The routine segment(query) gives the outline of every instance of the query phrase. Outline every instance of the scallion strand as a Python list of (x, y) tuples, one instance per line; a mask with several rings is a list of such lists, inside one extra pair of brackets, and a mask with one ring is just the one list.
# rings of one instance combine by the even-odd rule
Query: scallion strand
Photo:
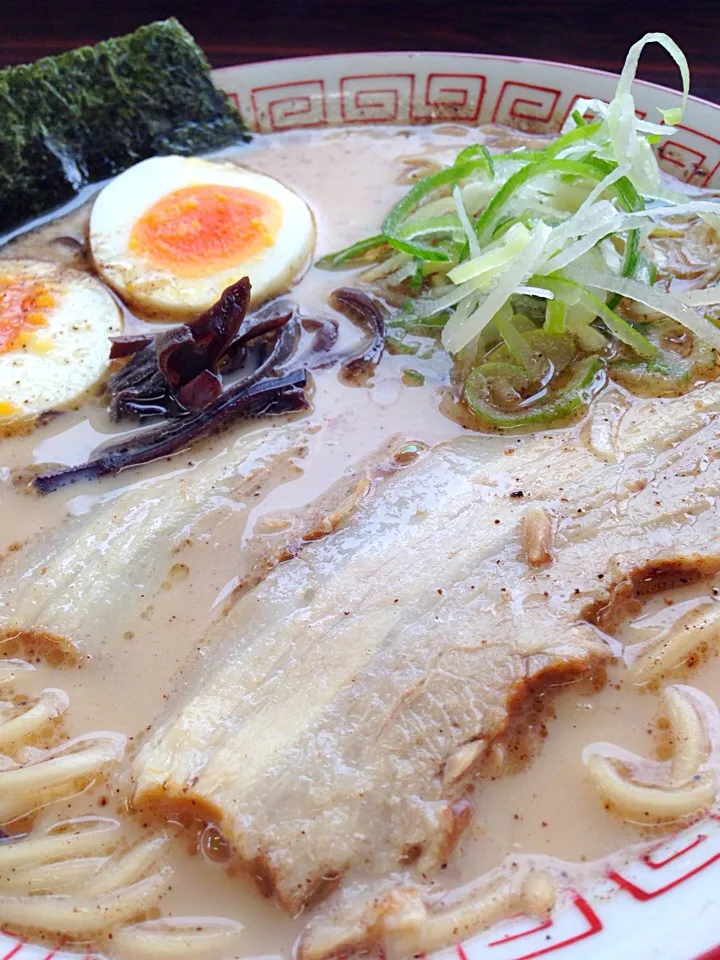
[(371, 250), (387, 243), (386, 238), (380, 234), (359, 241), (347, 247), (333, 253), (328, 254), (316, 261), (315, 266), (325, 269), (331, 269), (351, 265), (354, 260), (358, 259)]
[[(624, 209), (630, 212), (639, 212), (646, 208), (642, 197), (627, 177), (620, 177), (611, 187)], [(636, 229), (628, 232), (621, 273), (624, 277), (634, 277), (640, 265), (640, 231)], [(594, 157), (586, 159), (588, 164), (596, 168), (603, 177), (610, 173), (615, 167), (614, 163)], [(614, 294), (608, 298), (607, 304), (610, 309), (614, 309), (621, 298), (619, 294)]]
[(600, 129), (603, 125), (603, 121), (599, 121), (587, 124), (583, 123), (582, 126), (577, 126), (561, 136), (550, 146), (546, 149), (545, 154), (546, 158), (550, 159), (557, 156), (561, 152), (568, 147), (578, 142), (592, 138)]
[(530, 279), (529, 283), (541, 285), (552, 291), (558, 297), (572, 298), (571, 302), (577, 302), (578, 298), (587, 307), (594, 311), (603, 321), (616, 338), (629, 346), (641, 357), (654, 357), (657, 353), (657, 347), (630, 324), (612, 310), (602, 299), (580, 284), (560, 276), (535, 276)]
[(482, 243), (490, 238), (502, 214), (503, 208), (514, 193), (534, 178), (546, 174), (555, 174), (595, 180), (600, 180), (604, 175), (592, 163), (567, 159), (543, 158), (530, 163), (514, 173), (490, 200), (477, 220), (475, 226), (478, 240)]
[(450, 167), (433, 173), (416, 182), (410, 190), (393, 208), (383, 221), (382, 230), (385, 240), (396, 249), (414, 256), (431, 261), (448, 261), (448, 256), (444, 251), (403, 240), (400, 234), (400, 227), (426, 196), (438, 189), (456, 184), (480, 170), (486, 169), (486, 160), (484, 156), (475, 157), (457, 162)]

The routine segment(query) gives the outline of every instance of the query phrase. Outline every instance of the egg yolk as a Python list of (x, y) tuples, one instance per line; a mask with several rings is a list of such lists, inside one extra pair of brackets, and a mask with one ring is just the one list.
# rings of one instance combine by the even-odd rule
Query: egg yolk
[(273, 244), (282, 220), (282, 206), (271, 197), (243, 188), (205, 184), (180, 188), (166, 195), (145, 212), (134, 225), (130, 237), (130, 249), (144, 258), (153, 266), (183, 277), (200, 277), (209, 275), (251, 258)]
[(32, 340), (36, 329), (47, 325), (47, 319), (44, 310), (54, 305), (54, 297), (43, 282), (30, 279), (25, 280), (0, 276), (0, 355), (22, 346)]

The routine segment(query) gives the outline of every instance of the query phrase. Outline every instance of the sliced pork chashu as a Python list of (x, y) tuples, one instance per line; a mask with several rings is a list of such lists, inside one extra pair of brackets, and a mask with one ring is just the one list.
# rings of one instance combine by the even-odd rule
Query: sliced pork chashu
[(503, 735), (524, 694), (539, 686), (571, 679), (610, 656), (605, 639), (583, 618), (592, 609), (603, 623), (609, 588), (637, 576), (715, 570), (720, 552), (720, 520), (711, 505), (720, 484), (720, 463), (712, 458), (719, 432), (714, 421), (720, 390), (710, 387), (669, 403), (645, 403), (625, 415), (615, 438), (618, 414), (609, 399), (581, 433), (498, 443), (478, 437), (441, 445), (410, 469), (387, 480), (341, 531), (277, 568), (261, 585), (243, 597), (207, 639), (206, 662), (144, 744), (134, 765), (134, 802), (208, 817), (220, 825), (238, 854), (292, 912), (352, 865), (383, 873), (416, 856), (423, 871), (446, 858), (467, 814), (462, 802), (468, 782), (494, 740)]
[[(210, 531), (217, 542), (239, 543), (256, 495), (296, 476), (300, 471), (297, 460), (306, 455), (313, 430), (302, 422), (276, 426), (242, 435), (223, 450), (190, 470), (179, 471), (161, 480), (133, 487), (84, 516), (72, 518), (48, 534), (42, 534), (0, 562), (0, 649), (6, 655), (14, 642), (50, 655), (78, 658), (97, 654), (101, 645), (121, 637), (141, 609), (153, 602), (174, 565), (184, 562), (187, 544)], [(228, 576), (248, 574), (259, 557), (248, 550)]]

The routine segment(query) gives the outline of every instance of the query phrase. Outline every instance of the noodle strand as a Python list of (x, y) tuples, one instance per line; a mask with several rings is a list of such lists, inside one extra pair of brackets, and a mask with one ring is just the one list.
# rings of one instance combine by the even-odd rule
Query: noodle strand
[(162, 854), (167, 850), (171, 837), (169, 833), (165, 832), (142, 841), (125, 853), (114, 855), (90, 881), (77, 889), (78, 894), (86, 898), (97, 897), (119, 889), (139, 880), (155, 865)]
[(642, 785), (631, 781), (621, 774), (609, 758), (596, 754), (586, 760), (587, 769), (598, 790), (623, 814), (640, 822), (656, 822), (668, 819), (674, 820), (694, 815), (711, 807), (715, 800), (717, 790), (715, 777), (708, 774), (699, 775), (688, 783), (670, 788)]
[[(33, 832), (22, 837), (10, 839), (0, 842), (0, 873), (5, 874), (17, 868), (32, 865), (52, 863), (74, 857), (92, 856), (108, 852), (116, 847), (120, 838), (120, 824), (117, 820), (101, 818), (86, 818), (69, 822), (42, 833)], [(73, 826), (73, 831), (61, 828)]]
[(38, 731), (49, 721), (61, 715), (67, 708), (69, 700), (63, 690), (48, 689), (43, 691), (36, 702), (17, 716), (0, 724), (0, 750), (5, 751)]
[(124, 889), (91, 899), (65, 895), (45, 895), (20, 897), (0, 896), (0, 914), (4, 923), (25, 929), (54, 933), (60, 931), (63, 935), (74, 938), (96, 934), (129, 921), (146, 913), (155, 906), (168, 887), (172, 871), (168, 867), (161, 871)]
[(682, 688), (678, 686), (669, 686), (664, 693), (664, 702), (673, 733), (674, 741), (674, 753), (671, 766), (671, 774), (674, 781), (686, 781), (693, 777), (707, 758), (708, 752), (707, 739), (701, 718), (696, 708)]
[[(663, 696), (674, 739), (674, 754), (669, 766), (670, 784), (642, 784), (620, 770), (615, 759), (604, 753), (602, 745), (590, 745), (582, 752), (589, 776), (604, 799), (627, 819), (638, 822), (661, 822), (667, 820), (676, 820), (700, 814), (714, 805), (718, 791), (717, 776), (714, 770), (702, 769), (712, 749), (719, 744), (707, 742), (716, 734), (718, 726), (718, 712), (711, 700), (689, 687), (677, 685), (666, 688)], [(642, 765), (642, 759), (628, 754), (627, 766)], [(707, 716), (702, 716), (697, 704), (707, 702)]]
[(0, 887), (14, 894), (58, 893), (69, 890), (90, 879), (108, 860), (104, 857), (80, 857), (39, 866), (33, 865), (21, 867), (6, 875), (0, 876)]
[(121, 759), (124, 752), (124, 738), (106, 734), (83, 738), (89, 745), (74, 752), (65, 752), (70, 748), (74, 749), (80, 740), (62, 746), (61, 751), (52, 751), (47, 758), (0, 773), (0, 822), (6, 823), (20, 816), (25, 815), (45, 804), (75, 791), (80, 783), (84, 786), (98, 776), (108, 765)]
[(120, 955), (138, 960), (180, 960), (184, 958), (191, 960), (224, 960), (237, 954), (243, 929), (241, 924), (228, 919), (215, 917), (191, 917), (153, 920), (120, 929), (113, 936), (113, 942)]
[(720, 636), (720, 604), (709, 602), (700, 605), (676, 620), (671, 627), (648, 645), (642, 644), (637, 652), (631, 648), (627, 651), (632, 660), (631, 669), (638, 683), (647, 683), (683, 665), (691, 655), (703, 644), (715, 644)]

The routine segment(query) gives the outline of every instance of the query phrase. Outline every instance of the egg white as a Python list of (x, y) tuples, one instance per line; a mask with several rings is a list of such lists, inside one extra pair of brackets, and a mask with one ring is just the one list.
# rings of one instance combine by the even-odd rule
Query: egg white
[[(60, 267), (47, 261), (25, 260), (0, 260), (0, 277), (42, 281), (53, 295), (55, 305), (42, 309), (47, 324), (36, 328), (30, 341), (0, 354), (0, 401), (4, 401), (0, 418), (0, 427), (35, 417), (48, 410), (66, 408), (81, 403), (107, 370), (110, 345), (108, 338), (122, 332), (121, 311), (109, 291), (96, 279), (85, 273)], [(6, 404), (11, 405), (9, 411), (3, 410)]]
[[(225, 288), (244, 276), (249, 276), (252, 288), (251, 306), (255, 306), (288, 289), (307, 264), (314, 248), (315, 228), (312, 214), (306, 203), (295, 193), (273, 178), (230, 164), (176, 156), (150, 158), (125, 171), (104, 188), (95, 201), (90, 220), (90, 242), (93, 259), (99, 273), (128, 303), (157, 319), (189, 319), (204, 311), (217, 301)], [(241, 258), (229, 267), (202, 277), (181, 276), (166, 268), (158, 268), (130, 247), (131, 233), (136, 222), (163, 197), (181, 188), (206, 184), (244, 188), (271, 198), (281, 205), (282, 221), (272, 244), (249, 258)]]

